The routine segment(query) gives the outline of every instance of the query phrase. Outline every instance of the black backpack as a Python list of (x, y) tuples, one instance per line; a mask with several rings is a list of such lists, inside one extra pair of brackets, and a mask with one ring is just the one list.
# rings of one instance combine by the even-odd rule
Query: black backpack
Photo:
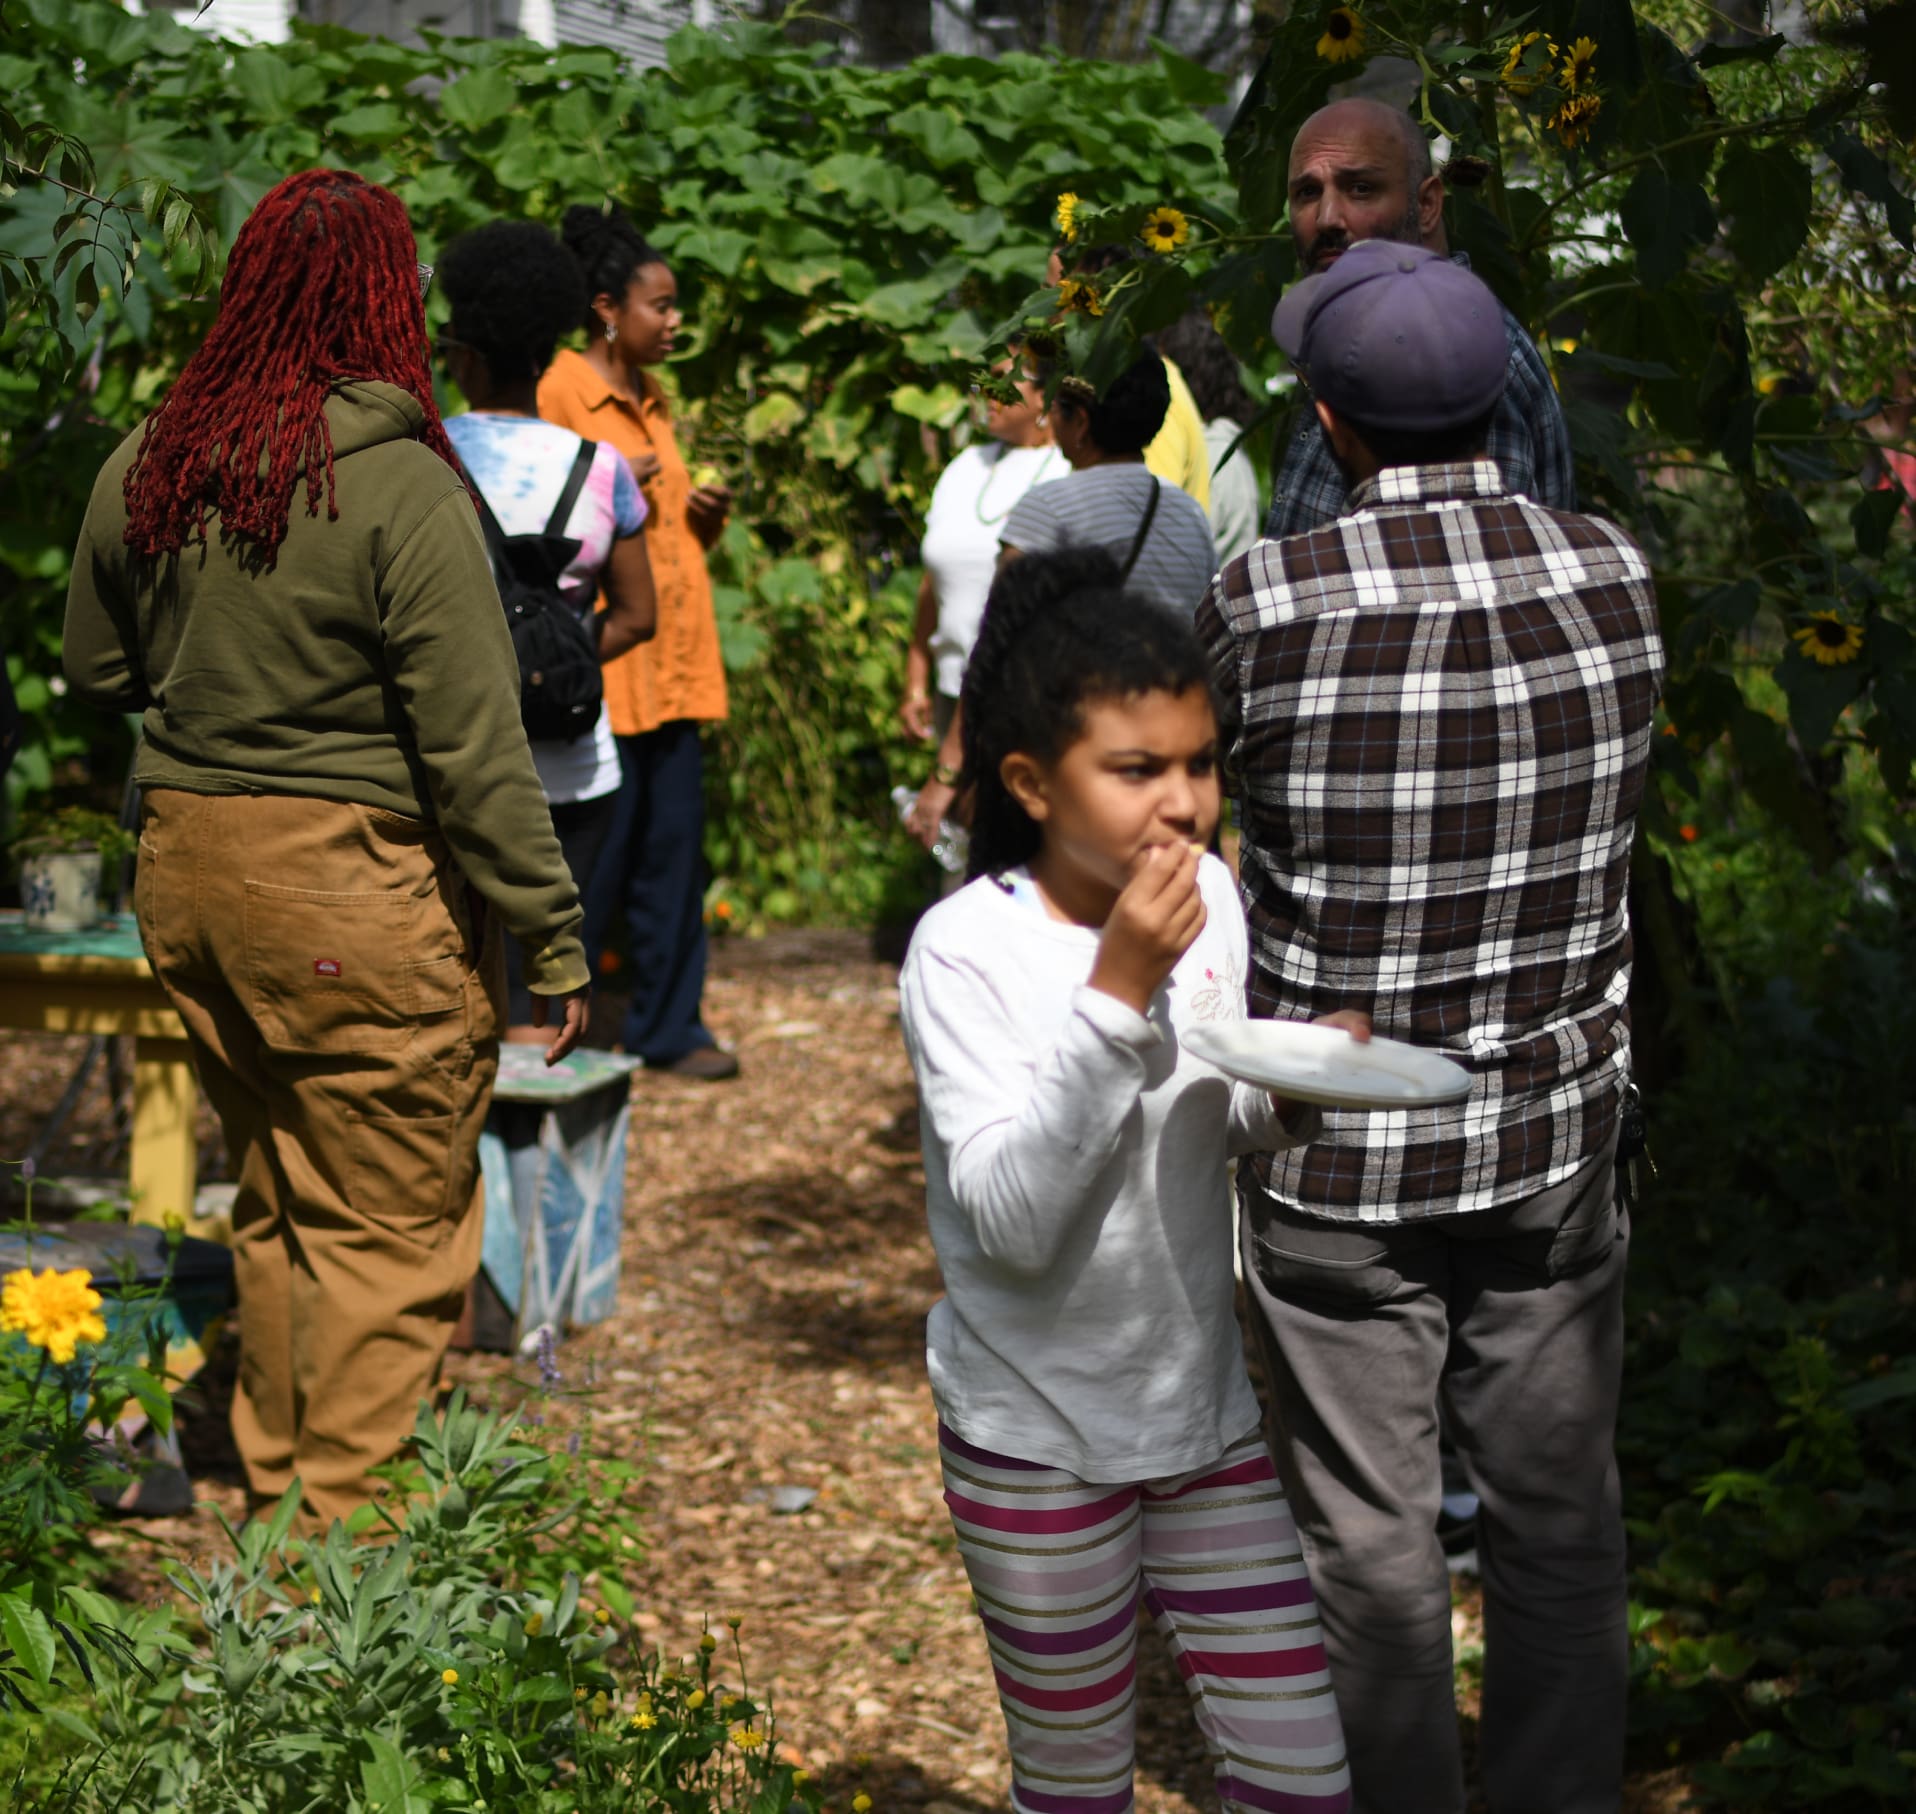
[(604, 696), (594, 627), (562, 596), (558, 582), (582, 543), (559, 533), (573, 510), (599, 445), (583, 440), (558, 501), (542, 533), (506, 536), (476, 483), (472, 487), (519, 666), (522, 719), (529, 739), (568, 742), (595, 727)]

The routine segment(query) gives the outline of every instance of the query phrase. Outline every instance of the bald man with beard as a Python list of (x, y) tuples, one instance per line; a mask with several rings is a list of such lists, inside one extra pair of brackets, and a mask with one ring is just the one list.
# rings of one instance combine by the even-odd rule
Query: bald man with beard
[[(1293, 143), (1288, 174), (1288, 217), (1304, 275), (1327, 271), (1351, 244), (1370, 238), (1421, 245), (1468, 267), (1467, 257), (1450, 254), (1444, 223), (1444, 183), (1433, 170), (1428, 139), (1409, 113), (1369, 98), (1351, 98), (1327, 105), (1304, 123)], [(1517, 319), (1505, 311), (1511, 360), (1505, 392), (1489, 430), (1485, 452), (1498, 464), (1508, 491), (1550, 508), (1576, 511), (1575, 477), (1567, 424), (1537, 347)], [(1307, 532), (1344, 514), (1349, 488), (1313, 411), (1306, 404), (1294, 414), (1294, 429), (1279, 466), (1264, 535), (1274, 538)]]

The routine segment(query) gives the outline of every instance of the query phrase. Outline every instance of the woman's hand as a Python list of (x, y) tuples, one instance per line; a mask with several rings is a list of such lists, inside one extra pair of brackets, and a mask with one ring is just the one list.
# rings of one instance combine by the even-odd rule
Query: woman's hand
[(547, 1025), (552, 1005), (560, 1009), (560, 1028), (545, 1050), (545, 1061), (548, 1066), (556, 1065), (578, 1046), (588, 1028), (591, 992), (588, 986), (567, 994), (552, 996), (535, 993), (531, 995), (531, 1018), (533, 1026), (542, 1028)]
[(1198, 883), (1200, 851), (1181, 841), (1148, 849), (1115, 903), (1103, 929), (1089, 980), (1090, 986), (1146, 1014), (1152, 999), (1206, 923), (1206, 910)]
[(686, 508), (688, 522), (703, 546), (709, 549), (719, 538), (729, 517), (731, 506), (731, 491), (722, 484), (697, 485), (688, 495)]
[(905, 821), (908, 830), (929, 852), (941, 836), (942, 821), (949, 816), (956, 797), (956, 788), (933, 777), (927, 780), (919, 791), (911, 812)]
[(932, 739), (933, 717), (929, 693), (921, 689), (907, 691), (902, 698), (898, 714), (902, 728), (914, 742), (925, 743)]

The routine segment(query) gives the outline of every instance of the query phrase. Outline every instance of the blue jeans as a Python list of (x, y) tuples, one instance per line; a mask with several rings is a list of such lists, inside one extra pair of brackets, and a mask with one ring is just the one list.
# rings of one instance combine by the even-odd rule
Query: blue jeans
[(716, 1043), (699, 1016), (708, 949), (703, 918), (704, 890), (702, 764), (699, 723), (680, 719), (644, 733), (616, 738), (623, 777), (614, 816), (585, 898), (585, 941), (595, 965), (615, 916), (623, 912), (630, 955), (630, 998), (621, 1031), (621, 1044), (652, 1067), (672, 1064), (695, 1049)]

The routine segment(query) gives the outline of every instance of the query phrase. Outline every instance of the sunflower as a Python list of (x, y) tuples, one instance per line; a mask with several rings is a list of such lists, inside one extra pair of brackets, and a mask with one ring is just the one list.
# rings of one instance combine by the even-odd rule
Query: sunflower
[(1158, 206), (1147, 215), (1140, 230), (1140, 236), (1149, 249), (1160, 254), (1165, 254), (1184, 246), (1190, 238), (1189, 222), (1184, 214), (1171, 206)]
[(1079, 313), (1095, 318), (1101, 317), (1104, 311), (1102, 299), (1096, 287), (1087, 281), (1067, 277), (1060, 286), (1059, 305), (1063, 311)]
[(1587, 141), (1602, 105), (1599, 96), (1585, 94), (1568, 99), (1546, 121), (1547, 128), (1556, 132), (1565, 149), (1573, 149)]
[(1806, 657), (1821, 665), (1838, 665), (1857, 659), (1865, 636), (1861, 626), (1844, 622), (1832, 612), (1811, 613), (1808, 623), (1790, 633)]
[(1058, 229), (1065, 241), (1070, 242), (1076, 238), (1075, 216), (1081, 203), (1076, 193), (1067, 191), (1060, 194), (1057, 200), (1055, 217)]
[(1561, 84), (1566, 91), (1573, 93), (1588, 90), (1594, 83), (1594, 63), (1598, 47), (1592, 38), (1584, 36), (1575, 40), (1564, 57), (1561, 69)]
[(1339, 6), (1332, 9), (1325, 23), (1325, 28), (1316, 45), (1317, 55), (1333, 63), (1357, 59), (1362, 56), (1365, 48), (1365, 27), (1361, 16), (1351, 7)]
[[(1542, 85), (1558, 55), (1558, 45), (1542, 32), (1530, 32), (1511, 44), (1502, 72), (1502, 82), (1515, 94), (1528, 95)], [(1544, 48), (1544, 57), (1532, 61), (1528, 68), (1523, 67), (1526, 54), (1540, 42)]]

